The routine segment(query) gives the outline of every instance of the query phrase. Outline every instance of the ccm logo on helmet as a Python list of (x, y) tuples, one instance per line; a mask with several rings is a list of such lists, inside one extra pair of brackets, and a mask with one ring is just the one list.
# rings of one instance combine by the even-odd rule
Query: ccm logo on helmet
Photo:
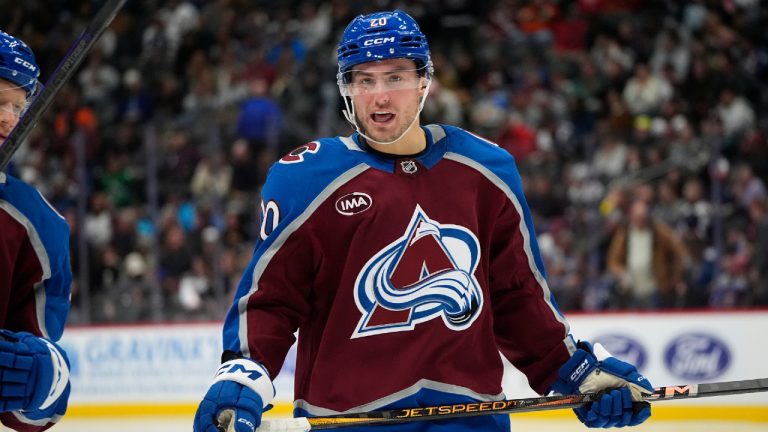
[(26, 61), (19, 57), (16, 57), (14, 60), (15, 63), (23, 66), (33, 72), (36, 70), (36, 67), (32, 64)]
[(378, 38), (370, 39), (366, 40), (363, 44), (365, 46), (378, 45), (395, 42), (395, 37), (385, 37), (383, 38)]

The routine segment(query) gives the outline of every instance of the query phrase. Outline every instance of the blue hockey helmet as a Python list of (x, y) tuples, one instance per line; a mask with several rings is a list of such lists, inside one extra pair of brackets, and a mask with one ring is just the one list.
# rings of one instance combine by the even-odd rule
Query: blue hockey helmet
[(426, 74), (432, 75), (432, 64), (426, 36), (422, 33), (416, 21), (408, 14), (400, 10), (395, 10), (390, 12), (379, 12), (366, 15), (360, 15), (353, 19), (344, 31), (337, 50), (339, 74), (343, 75), (354, 66), (363, 63), (380, 60), (404, 58), (413, 60), (416, 64), (417, 69), (424, 70)]
[(29, 97), (34, 93), (38, 87), (38, 78), (40, 74), (40, 70), (36, 62), (33, 52), (23, 41), (0, 30), (0, 78), (15, 84), (24, 89)]

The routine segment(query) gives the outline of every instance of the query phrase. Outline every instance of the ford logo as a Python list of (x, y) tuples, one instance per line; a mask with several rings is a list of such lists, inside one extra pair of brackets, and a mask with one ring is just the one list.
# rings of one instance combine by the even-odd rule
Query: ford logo
[(643, 346), (636, 340), (626, 336), (614, 334), (610, 334), (595, 338), (593, 342), (602, 344), (613, 356), (631, 364), (635, 365), (638, 370), (642, 370), (647, 360), (647, 353)]
[(711, 379), (722, 375), (729, 365), (731, 356), (728, 348), (724, 342), (711, 335), (695, 333), (681, 335), (672, 341), (665, 350), (665, 360), (668, 368), (672, 374), (681, 378), (693, 380)]
[(336, 210), (341, 214), (346, 216), (350, 216), (364, 211), (371, 207), (372, 203), (371, 197), (367, 194), (360, 192), (354, 192), (343, 196), (336, 201), (335, 206)]

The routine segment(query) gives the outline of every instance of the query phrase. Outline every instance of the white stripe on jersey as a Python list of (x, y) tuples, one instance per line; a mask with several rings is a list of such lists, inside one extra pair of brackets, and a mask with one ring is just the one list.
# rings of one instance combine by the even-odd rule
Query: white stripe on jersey
[(517, 197), (506, 182), (505, 182), (489, 169), (476, 161), (463, 155), (451, 152), (446, 152), (444, 158), (452, 160), (465, 165), (477, 171), (489, 180), (501, 190), (508, 198), (512, 203), (520, 216), (520, 229), (524, 242), (524, 250), (528, 260), (529, 268), (534, 276), (541, 289), (544, 300), (557, 320), (563, 324), (565, 328), (565, 340), (571, 353), (575, 351), (575, 347), (572, 342), (567, 342), (572, 339), (567, 336), (570, 332), (569, 325), (565, 318), (558, 312), (552, 301), (552, 296), (548, 286), (547, 282), (542, 273), (537, 267), (531, 247), (531, 241), (529, 228), (526, 224), (523, 214), (522, 207)]
[(4, 200), (0, 200), (0, 208), (7, 213), (21, 225), (25, 228), (31, 244), (34, 250), (41, 267), (43, 273), (41, 281), (35, 284), (34, 290), (36, 301), (36, 313), (38, 324), (43, 337), (50, 339), (45, 322), (45, 309), (46, 297), (45, 288), (43, 282), (51, 277), (51, 269), (49, 257), (41, 239), (37, 231), (31, 221), (14, 206), (9, 202)]

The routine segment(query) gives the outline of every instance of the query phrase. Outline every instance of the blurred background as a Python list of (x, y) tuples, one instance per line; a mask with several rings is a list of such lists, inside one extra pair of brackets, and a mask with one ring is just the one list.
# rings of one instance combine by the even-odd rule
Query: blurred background
[[(254, 244), (259, 212), (259, 190), (269, 165), (284, 153), (318, 137), (352, 133), (340, 112), (340, 99), (335, 83), (335, 47), (342, 29), (356, 14), (399, 7), (415, 16), (430, 40), (436, 75), (422, 121), (457, 124), (500, 144), (517, 158), (547, 267), (550, 285), (564, 311), (625, 309), (749, 307), (768, 304), (767, 110), (768, 46), (768, 9), (758, 0), (704, 1), (581, 0), (423, 1), (353, 1), (131, 0), (125, 6), (15, 157), (10, 172), (36, 186), (71, 223), (75, 285), (70, 323), (213, 320), (222, 317)], [(25, 40), (36, 54), (46, 80), (101, 3), (91, 0), (3, 1), (0, 28)], [(633, 280), (619, 246), (631, 215), (656, 221), (669, 241), (653, 253), (665, 256), (666, 268), (646, 280)]]
[[(316, 138), (353, 132), (340, 113), (342, 104), (335, 81), (335, 46), (345, 25), (357, 14), (398, 7), (413, 15), (429, 38), (436, 75), (421, 122), (459, 125), (499, 144), (517, 158), (552, 290), (565, 313), (727, 311), (765, 320), (768, 288), (768, 4), (758, 0), (488, 0), (335, 1), (129, 0), (14, 158), (9, 171), (37, 187), (70, 223), (75, 280), (68, 334), (83, 335), (78, 325), (211, 322), (222, 320), (258, 234), (261, 184), (271, 163), (290, 150)], [(45, 81), (103, 2), (91, 0), (0, 0), (0, 28), (25, 40), (35, 52)], [(628, 230), (647, 230), (655, 240), (644, 265), (629, 262)], [(107, 356), (147, 358), (137, 343), (113, 341)], [(214, 368), (218, 357), (214, 331), (193, 353), (209, 355)], [(632, 344), (614, 345), (632, 355)], [(716, 352), (717, 339), (706, 350)]]

